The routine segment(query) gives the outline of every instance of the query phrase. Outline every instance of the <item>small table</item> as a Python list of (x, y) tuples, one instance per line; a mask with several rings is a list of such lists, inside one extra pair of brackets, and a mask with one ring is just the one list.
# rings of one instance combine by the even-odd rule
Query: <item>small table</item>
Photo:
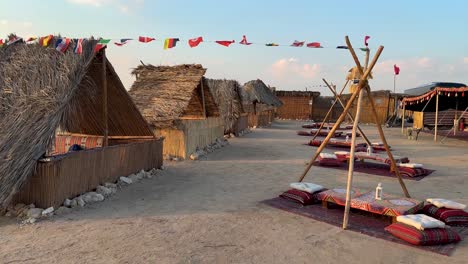
[[(384, 193), (382, 200), (375, 200), (375, 191), (367, 191), (356, 188), (351, 189), (351, 196), (350, 207), (353, 208), (390, 218), (392, 222), (396, 222), (396, 217), (400, 215), (413, 214), (420, 210), (424, 205), (424, 201), (420, 201), (415, 199), (398, 196)], [(321, 200), (324, 207), (327, 208), (329, 203), (333, 203), (338, 205), (345, 206), (346, 200), (346, 189), (342, 188), (335, 188), (317, 194), (317, 199)]]

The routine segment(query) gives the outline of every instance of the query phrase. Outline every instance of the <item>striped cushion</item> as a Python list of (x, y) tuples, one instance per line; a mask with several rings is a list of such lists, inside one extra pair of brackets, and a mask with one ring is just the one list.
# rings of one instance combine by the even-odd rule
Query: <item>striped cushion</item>
[(405, 224), (401, 223), (395, 223), (391, 225), (386, 227), (385, 230), (390, 233), (394, 236), (414, 245), (436, 245), (453, 243), (457, 242), (461, 240), (460, 236), (455, 231), (448, 228), (435, 228), (423, 230), (419, 230), (415, 228)]
[(278, 196), (299, 203), (303, 205), (308, 205), (314, 203), (316, 200), (314, 195), (310, 193), (307, 192), (294, 189), (291, 189)]
[(447, 225), (460, 226), (468, 226), (468, 212), (463, 211), (465, 210), (457, 209), (439, 208), (431, 204), (427, 204), (422, 210), (423, 213), (430, 216), (435, 218), (447, 224)]
[(67, 153), (72, 145), (76, 144), (82, 147), (82, 149), (89, 149), (102, 147), (103, 143), (103, 136), (85, 136), (63, 135), (57, 135), (55, 138), (55, 143), (52, 147), (50, 155), (57, 155)]

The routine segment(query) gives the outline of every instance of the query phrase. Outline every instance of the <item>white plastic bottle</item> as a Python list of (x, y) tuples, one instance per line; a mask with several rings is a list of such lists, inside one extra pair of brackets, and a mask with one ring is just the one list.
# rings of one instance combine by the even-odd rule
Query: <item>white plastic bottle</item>
[(383, 194), (383, 189), (380, 182), (379, 184), (378, 182), (378, 186), (376, 187), (375, 196), (375, 200), (382, 200)]
[(346, 137), (345, 142), (349, 142), (349, 135), (346, 135)]
[(367, 149), (367, 155), (370, 155), (372, 153), (372, 149), (371, 146), (368, 146)]

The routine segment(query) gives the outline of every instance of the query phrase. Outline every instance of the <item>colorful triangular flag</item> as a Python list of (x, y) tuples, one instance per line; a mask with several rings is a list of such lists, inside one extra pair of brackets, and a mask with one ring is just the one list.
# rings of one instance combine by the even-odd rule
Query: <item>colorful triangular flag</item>
[(155, 40), (155, 38), (147, 37), (140, 36), (139, 38), (139, 42), (148, 43), (154, 40)]
[(191, 48), (196, 47), (202, 42), (203, 42), (203, 38), (200, 36), (201, 37), (193, 38), (188, 40), (188, 43)]
[(366, 47), (367, 48), (360, 48), (361, 51), (368, 51), (370, 49)]
[(310, 44), (309, 42), (306, 46), (309, 48), (323, 48), (319, 42), (311, 42)]
[(97, 44), (96, 43), (95, 50), (93, 51), (97, 52), (99, 51), (107, 45), (110, 41), (110, 39), (100, 39)]
[(26, 42), (31, 42), (37, 40), (37, 37), (31, 37), (27, 39)]
[(269, 43), (265, 44), (265, 46), (279, 46), (279, 44), (273, 43)]
[(245, 35), (243, 35), (243, 37), (241, 41), (240, 40), (239, 44), (246, 45), (250, 45), (253, 43), (248, 42)]
[(231, 41), (214, 41), (217, 43), (223, 46), (224, 46), (228, 47), (232, 44), (236, 42), (233, 40)]
[(70, 43), (70, 39), (68, 38), (59, 38), (55, 44), (56, 51), (57, 50), (63, 53), (68, 49)]
[(53, 35), (47, 35), (49, 36), (41, 37), (39, 41), (39, 45), (44, 46), (42, 47), (47, 47), (52, 39), (53, 39)]
[(303, 42), (295, 40), (291, 45), (291, 46), (296, 47), (302, 47), (304, 45), (305, 41), (301, 41)]
[(114, 44), (118, 46), (122, 46), (128, 43), (129, 40), (133, 40), (129, 38), (124, 38), (126, 39), (120, 39), (120, 42), (114, 42)]
[(365, 36), (364, 41), (365, 46), (367, 47), (368, 45), (368, 41), (370, 38), (370, 36)]
[(74, 49), (74, 53), (77, 54), (81, 54), (82, 52), (82, 44), (84, 40), (85, 39), (75, 39), (74, 41), (76, 44)]
[(5, 44), (10, 45), (11, 45), (20, 41), (22, 41), (22, 38), (15, 35), (16, 36), (12, 36), (8, 39), (10, 40)]
[(395, 75), (399, 75), (400, 71), (400, 69), (395, 63), (394, 68), (394, 73)]
[(177, 42), (179, 41), (179, 38), (166, 38), (164, 44), (164, 49), (169, 49), (175, 47)]
[(348, 47), (346, 46), (337, 46), (336, 49), (348, 49)]

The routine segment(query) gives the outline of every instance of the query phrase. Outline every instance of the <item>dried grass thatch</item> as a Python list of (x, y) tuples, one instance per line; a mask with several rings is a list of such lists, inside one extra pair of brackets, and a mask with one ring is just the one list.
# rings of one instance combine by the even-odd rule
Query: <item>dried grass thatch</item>
[(131, 88), (130, 93), (140, 111), (153, 128), (159, 128), (174, 127), (174, 121), (182, 117), (203, 117), (201, 90), (203, 84), (204, 98), (207, 116), (219, 116), (219, 110), (207, 86), (203, 77), (206, 71), (201, 65), (186, 65), (168, 66), (139, 65), (132, 73), (136, 76), (136, 80)]
[(274, 93), (270, 88), (266, 86), (264, 82), (258, 79), (254, 80), (248, 82), (244, 84), (243, 88), (243, 92), (242, 94), (244, 103), (248, 102), (253, 103), (258, 103), (276, 107), (282, 106), (282, 102), (278, 99)]
[[(30, 44), (18, 43), (0, 49), (0, 202), (0, 206), (7, 206), (13, 195), (19, 191), (23, 185), (34, 172), (37, 161), (43, 156), (55, 137), (55, 133), (58, 129), (75, 133), (85, 133), (89, 134), (102, 133), (102, 92), (98, 87), (100, 76), (99, 72), (102, 67), (102, 59), (97, 59), (93, 50), (97, 41), (93, 39), (83, 42), (83, 53), (78, 55), (69, 50), (64, 54), (52, 48), (44, 48), (37, 44)], [(109, 62), (107, 61), (109, 71), (107, 71), (109, 96), (109, 135), (152, 135), (151, 131), (132, 102)], [(125, 118), (131, 115), (135, 121), (130, 125)], [(51, 42), (52, 47), (56, 38)]]
[(241, 86), (237, 81), (233, 80), (223, 80), (207, 79), (206, 82), (220, 110), (220, 114), (224, 121), (224, 125), (225, 133), (229, 133), (233, 132), (234, 127), (238, 119), (243, 111), (241, 97)]

